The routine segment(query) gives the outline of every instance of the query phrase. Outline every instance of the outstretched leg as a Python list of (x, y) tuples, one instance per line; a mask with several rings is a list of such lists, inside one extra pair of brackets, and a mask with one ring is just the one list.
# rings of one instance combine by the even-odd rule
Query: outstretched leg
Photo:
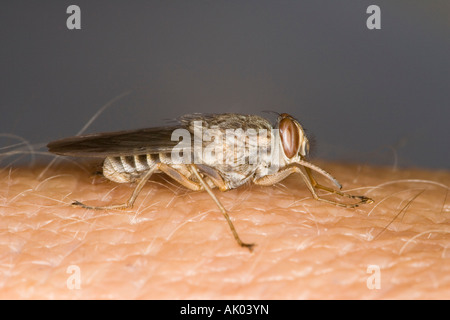
[(86, 205), (78, 201), (74, 201), (72, 204), (73, 206), (77, 206), (88, 209), (100, 210), (117, 209), (123, 209), (132, 208), (135, 201), (142, 189), (145, 184), (151, 176), (158, 168), (158, 166), (155, 166), (152, 168), (142, 177), (137, 185), (134, 190), (131, 196), (126, 202), (122, 204), (103, 206), (92, 206)]
[(194, 190), (201, 190), (202, 186), (199, 184), (192, 181), (186, 177), (180, 172), (166, 164), (162, 163), (158, 163), (147, 172), (145, 174), (140, 180), (134, 190), (130, 198), (126, 202), (122, 204), (103, 206), (92, 206), (86, 205), (78, 201), (73, 202), (72, 205), (82, 207), (88, 209), (102, 210), (115, 209), (127, 209), (133, 207), (134, 203), (145, 184), (154, 172), (158, 170), (166, 174), (182, 185), (189, 189)]

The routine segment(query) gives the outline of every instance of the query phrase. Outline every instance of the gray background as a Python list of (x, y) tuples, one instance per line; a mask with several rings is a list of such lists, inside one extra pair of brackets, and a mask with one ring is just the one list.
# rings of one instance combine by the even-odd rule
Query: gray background
[[(19, 135), (44, 152), (44, 144), (48, 141), (76, 134), (103, 105), (124, 92), (132, 91), (109, 108), (89, 127), (87, 132), (112, 131), (161, 125), (166, 119), (193, 112), (233, 112), (261, 114), (264, 109), (293, 114), (316, 139), (315, 156), (325, 159), (387, 165), (413, 166), (448, 169), (450, 165), (450, 61), (450, 1), (442, 1), (142, 1), (125, 1), (10, 1), (2, 3), (0, 12), (1, 66), (0, 109), (0, 133)], [(68, 30), (66, 26), (66, 9), (72, 3), (81, 7), (82, 30)], [(367, 7), (372, 4), (381, 6), (381, 30), (367, 30)], [(1, 136), (0, 146), (4, 152), (16, 149), (11, 145), (21, 141)]]

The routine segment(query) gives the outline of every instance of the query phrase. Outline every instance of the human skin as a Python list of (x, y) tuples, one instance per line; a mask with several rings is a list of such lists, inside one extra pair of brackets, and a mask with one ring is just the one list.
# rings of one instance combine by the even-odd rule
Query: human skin
[[(158, 176), (147, 183), (132, 209), (96, 211), (71, 206), (72, 201), (77, 200), (93, 205), (105, 205), (125, 202), (133, 190), (130, 184), (117, 184), (92, 175), (96, 170), (87, 165), (81, 167), (61, 160), (43, 173), (45, 166), (3, 168), (0, 172), (0, 299), (404, 299), (450, 299), (450, 172), (392, 168), (312, 161), (338, 178), (346, 192), (373, 198), (375, 202), (352, 209), (338, 207), (314, 200), (298, 175), (292, 175), (280, 183), (269, 187), (248, 185), (227, 192), (213, 191), (228, 211), (242, 240), (257, 244), (252, 252), (237, 245), (222, 214), (206, 192), (192, 192), (181, 187), (166, 177)], [(332, 199), (343, 201), (350, 200), (328, 195)]]

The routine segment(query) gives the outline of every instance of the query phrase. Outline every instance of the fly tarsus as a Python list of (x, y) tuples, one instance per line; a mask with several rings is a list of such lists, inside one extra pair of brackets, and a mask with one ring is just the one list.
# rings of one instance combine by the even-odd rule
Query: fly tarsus
[(129, 209), (133, 207), (133, 205), (127, 202), (127, 203), (117, 205), (101, 206), (89, 206), (85, 204), (75, 200), (71, 205), (75, 207), (81, 207), (85, 209), (96, 210), (108, 210), (112, 209), (117, 210), (122, 210)]
[(255, 243), (247, 244), (249, 243), (239, 243), (241, 247), (247, 248), (250, 252), (253, 252), (253, 250), (256, 245)]

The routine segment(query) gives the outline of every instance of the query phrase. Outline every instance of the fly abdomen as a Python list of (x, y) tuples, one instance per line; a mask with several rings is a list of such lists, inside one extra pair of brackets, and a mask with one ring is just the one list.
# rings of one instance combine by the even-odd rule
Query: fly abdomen
[(159, 162), (159, 156), (156, 154), (148, 154), (146, 155), (124, 156), (111, 156), (106, 158), (103, 165), (103, 175), (107, 178), (113, 181), (120, 183), (126, 183), (135, 181), (138, 178), (144, 173), (150, 169)]

